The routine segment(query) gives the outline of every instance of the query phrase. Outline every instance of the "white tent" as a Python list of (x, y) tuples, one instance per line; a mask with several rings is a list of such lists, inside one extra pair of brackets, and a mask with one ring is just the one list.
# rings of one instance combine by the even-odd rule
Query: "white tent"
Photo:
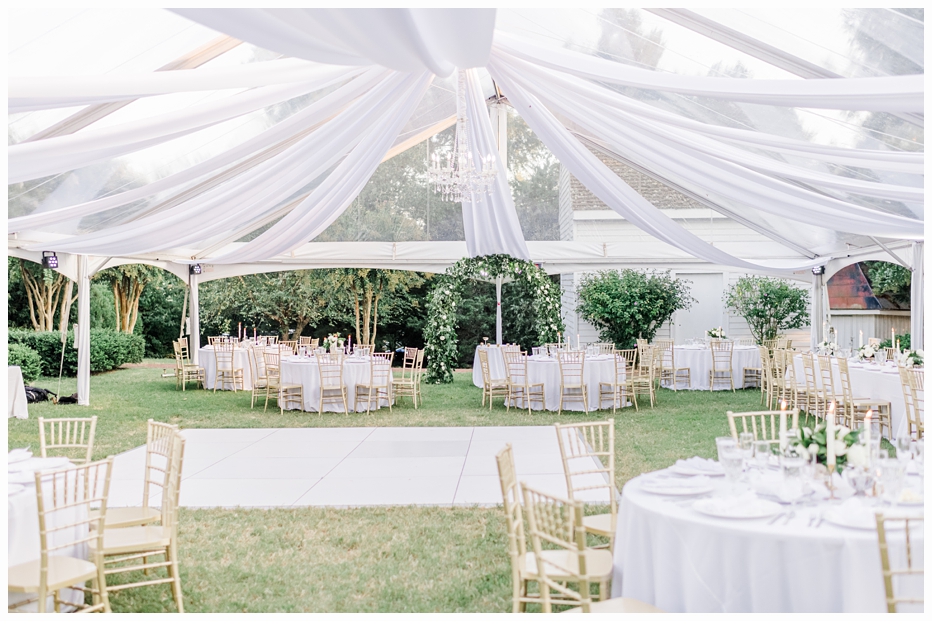
[[(11, 15), (8, 253), (36, 260), (45, 249), (59, 253), (63, 272), (84, 287), (98, 269), (128, 262), (152, 262), (191, 282), (193, 332), (197, 344), (197, 278), (186, 273), (191, 262), (202, 264), (202, 280), (278, 269), (350, 266), (440, 271), (462, 257), (503, 252), (542, 263), (550, 273), (623, 266), (715, 265), (786, 277), (824, 265), (828, 274), (856, 260), (884, 259), (914, 268), (913, 344), (921, 348), (923, 205), (923, 18), (921, 10), (812, 8), (803, 11), (761, 10), (226, 9), (24, 11)], [(498, 172), (490, 195), (462, 203), (464, 241), (322, 242), (317, 238), (350, 206), (381, 163), (450, 127), (462, 116), (475, 151), (492, 159)], [(643, 241), (618, 243), (526, 242), (507, 180), (506, 115), (510, 105), (567, 170), (602, 202), (644, 232)], [(771, 240), (769, 244), (711, 243), (677, 223), (631, 188), (597, 157), (593, 148), (669, 183)], [(79, 400), (87, 402), (87, 290), (79, 301)], [(106, 184), (122, 168), (124, 181), (115, 191)]]

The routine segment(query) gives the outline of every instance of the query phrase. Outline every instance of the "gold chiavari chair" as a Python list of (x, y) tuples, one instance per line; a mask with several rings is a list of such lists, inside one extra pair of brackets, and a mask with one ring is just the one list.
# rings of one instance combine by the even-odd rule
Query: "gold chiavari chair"
[(367, 356), (372, 355), (375, 351), (375, 344), (354, 344), (353, 349), (354, 353), (361, 356)]
[(660, 377), (662, 387), (665, 383), (677, 392), (677, 385), (685, 385), (687, 389), (691, 387), (690, 367), (676, 367), (674, 351), (674, 344), (673, 340), (656, 340), (654, 346), (660, 354)]
[(758, 350), (760, 355), (761, 365), (761, 403), (766, 404), (768, 408), (772, 408), (775, 400), (773, 382), (773, 371), (771, 363), (771, 356), (769, 351), (764, 345), (759, 345)]
[(318, 347), (319, 343), (319, 339), (313, 337), (307, 336), (299, 336), (299, 346), (307, 346), (313, 348)]
[(772, 353), (773, 349), (777, 347), (778, 341), (777, 339), (764, 340), (760, 345), (762, 345), (765, 347)]
[(881, 428), (881, 436), (885, 427), (888, 438), (892, 439), (892, 406), (890, 401), (878, 399), (858, 398), (854, 396), (851, 384), (848, 362), (846, 358), (836, 358), (839, 370), (839, 377), (843, 405), (840, 413), (836, 409), (836, 418), (843, 417), (844, 424), (850, 429), (855, 430), (863, 423), (864, 415), (870, 408), (874, 410), (872, 416), (879, 424)]
[(739, 338), (735, 340), (735, 345), (738, 346), (749, 347), (753, 347), (757, 345), (756, 341), (752, 338)]
[(560, 395), (558, 415), (562, 413), (565, 403), (570, 402), (580, 402), (587, 416), (588, 414), (588, 388), (584, 379), (585, 369), (585, 351), (563, 351), (558, 354), (558, 363), (560, 371)]
[(868, 345), (879, 347), (882, 342), (882, 339), (878, 338), (869, 338), (867, 344)]
[(635, 397), (642, 395), (647, 394), (652, 408), (654, 407), (655, 399), (656, 368), (657, 358), (657, 354), (651, 346), (639, 344), (636, 350), (638, 358), (637, 363), (631, 375), (631, 386), (632, 392)]
[[(583, 612), (590, 612), (592, 601), (589, 585), (596, 582), (599, 586), (599, 599), (608, 599), (612, 567), (612, 558), (610, 550), (586, 548), (587, 530), (582, 521), (583, 506), (579, 503), (571, 500), (565, 500), (531, 489), (522, 481), (520, 485), (528, 524), (528, 531), (537, 565), (537, 579), (540, 589), (540, 602), (544, 613), (551, 613), (553, 603), (582, 606)], [(551, 546), (564, 553), (558, 556), (553, 554), (545, 555), (544, 544)], [(576, 583), (577, 589), (569, 588), (568, 582)]]
[[(29, 604), (36, 603), (39, 613), (48, 612), (48, 599), (52, 596), (54, 612), (62, 612), (63, 607), (75, 607), (81, 612), (111, 612), (102, 554), (104, 543), (104, 526), (113, 460), (110, 456), (106, 460), (83, 464), (74, 468), (35, 473), (35, 485), (37, 498), (40, 559), (8, 567), (8, 591), (12, 593), (37, 593), (36, 597), (17, 602), (9, 606), (11, 612)], [(92, 594), (92, 603), (62, 601), (60, 591), (67, 588)], [(90, 550), (90, 561), (72, 556), (74, 548)], [(91, 582), (90, 588), (83, 587), (87, 580)]]
[[(525, 612), (527, 603), (541, 603), (539, 593), (529, 593), (529, 584), (538, 581), (538, 568), (535, 553), (527, 551), (521, 493), (517, 479), (512, 445), (508, 444), (496, 456), (497, 465), (502, 492), (509, 546), (509, 556), (511, 561), (513, 613)], [(566, 554), (560, 550), (546, 550), (541, 553), (557, 562)], [(600, 560), (601, 552), (595, 560)], [(561, 603), (554, 599), (552, 603)]]
[(493, 396), (500, 396), (507, 401), (509, 394), (509, 383), (507, 377), (503, 379), (493, 379), (491, 375), (488, 356), (488, 348), (479, 346), (478, 351), (483, 380), (483, 390), (482, 405), (484, 406), (487, 395), (489, 399), (489, 408), (492, 409), (493, 401)]
[[(913, 543), (917, 535), (911, 529), (911, 525), (918, 525), (918, 534), (921, 540), (924, 522), (924, 515), (910, 516), (885, 516), (882, 511), (877, 511), (875, 515), (881, 561), (882, 574), (884, 583), (887, 612), (896, 613), (899, 604), (924, 604), (924, 598), (920, 596), (916, 597), (904, 597), (895, 595), (897, 587), (894, 577), (908, 578), (912, 577), (917, 579), (913, 583), (919, 593), (922, 593), (921, 581), (924, 576), (924, 569), (918, 566), (913, 554), (918, 552)], [(904, 527), (905, 561), (905, 568), (893, 569), (890, 557), (888, 523), (903, 523)], [(897, 527), (892, 531), (898, 531)]]
[[(781, 414), (785, 412), (788, 429), (799, 430), (799, 408), (785, 411), (775, 410), (735, 413), (730, 411), (726, 413), (732, 437), (737, 441), (740, 433), (753, 433), (755, 441), (766, 441), (778, 444), (780, 438), (779, 431)], [(737, 424), (740, 420), (741, 428), (739, 432)]]
[[(178, 510), (185, 440), (176, 433), (172, 440), (170, 461), (175, 464), (167, 471), (167, 482), (161, 496), (160, 525), (149, 524), (136, 526), (104, 529), (102, 555), (106, 575), (125, 575), (141, 571), (145, 574), (140, 581), (124, 582), (115, 586), (112, 582), (108, 587), (110, 592), (160, 584), (171, 584), (173, 598), (179, 613), (184, 613), (178, 554)], [(166, 568), (166, 577), (152, 577), (149, 572), (161, 568)], [(163, 556), (165, 560), (158, 562), (148, 561), (155, 556)]]
[(216, 392), (218, 388), (224, 389), (226, 385), (230, 385), (235, 393), (238, 384), (240, 390), (244, 390), (244, 369), (235, 367), (235, 349), (233, 345), (229, 343), (213, 345), (213, 350), (215, 365), (215, 378), (213, 391)]
[(884, 353), (884, 361), (895, 361), (895, 357), (896, 349), (893, 347), (888, 347), (880, 350)]
[(786, 350), (781, 348), (774, 348), (771, 361), (771, 368), (773, 372), (772, 379), (772, 385), (776, 400), (789, 400), (792, 396), (787, 379), (787, 364), (788, 360), (792, 360), (791, 354)]
[(374, 400), (377, 410), (381, 401), (385, 400), (391, 413), (394, 397), (392, 389), (392, 365), (394, 353), (388, 352), (386, 353), (375, 353), (371, 354), (369, 381), (363, 384), (355, 384), (354, 412), (358, 411), (358, 407), (361, 401), (366, 404), (366, 413), (369, 414)]
[(786, 397), (782, 400), (786, 400), (790, 408), (799, 408), (801, 394), (804, 398), (806, 394), (804, 385), (800, 385), (796, 375), (795, 356), (793, 350), (784, 350), (786, 371), (785, 386)]
[(836, 411), (836, 417), (843, 406), (844, 402), (843, 394), (836, 388), (834, 375), (833, 360), (832, 356), (820, 356), (816, 357), (820, 377), (819, 404), (822, 412), (821, 417), (824, 417), (832, 406), (834, 404)]
[(89, 418), (39, 418), (40, 457), (44, 458), (49, 457), (51, 452), (64, 451), (63, 456), (76, 455), (68, 459), (74, 464), (85, 464), (91, 462), (97, 421), (97, 415)]
[(319, 415), (321, 415), (326, 402), (341, 403), (344, 410), (344, 414), (348, 416), (347, 389), (343, 379), (343, 362), (329, 355), (318, 355), (318, 367), (320, 375)]
[(396, 398), (402, 398), (411, 397), (416, 410), (421, 400), (421, 380), (423, 373), (424, 349), (413, 349), (412, 358), (406, 369), (403, 363), (402, 377), (394, 380), (393, 389)]
[(278, 335), (266, 335), (264, 336), (259, 336), (258, 341), (260, 345), (266, 345), (270, 346), (279, 344), (279, 339)]
[(714, 391), (715, 385), (720, 384), (728, 385), (733, 392), (735, 391), (733, 373), (733, 365), (732, 361), (734, 344), (730, 341), (723, 341), (713, 340), (709, 343), (712, 355), (712, 368), (709, 372), (710, 387), (710, 391)]
[(290, 349), (292, 355), (297, 353), (298, 341), (292, 340), (282, 340), (278, 342), (279, 348), (280, 346), (280, 351), (286, 348)]
[(184, 392), (186, 389), (186, 382), (197, 382), (203, 389), (206, 384), (206, 372), (203, 368), (195, 364), (191, 364), (185, 356), (184, 350), (179, 341), (173, 341), (173, 347), (175, 355), (176, 366), (175, 370), (176, 376), (176, 390), (179, 385)]
[(506, 371), (506, 379), (508, 383), (507, 410), (514, 406), (518, 406), (522, 403), (526, 405), (530, 416), (533, 403), (540, 403), (542, 410), (546, 409), (544, 383), (530, 383), (528, 379), (528, 365), (526, 352), (513, 350), (503, 352)]
[(225, 343), (227, 338), (223, 336), (208, 336), (208, 341), (209, 345), (213, 346), (213, 345)]
[(281, 376), (281, 352), (267, 350), (263, 353), (264, 359), (265, 392), (266, 396), (264, 410), (267, 411), (269, 400), (274, 396), (280, 410), (282, 416), (284, 411), (291, 404), (297, 404), (299, 410), (304, 410), (303, 384), (297, 383), (283, 383)]
[(597, 342), (599, 343), (592, 344), (597, 348), (598, 354), (612, 354), (615, 350), (615, 346), (614, 342)]
[(630, 402), (638, 411), (638, 405), (632, 384), (635, 349), (628, 350), (613, 350), (615, 368), (613, 382), (599, 382), (599, 406), (601, 410), (603, 402), (611, 402), (614, 414), (619, 407), (624, 407), (626, 402)]
[(264, 355), (266, 354), (261, 347), (252, 347), (247, 349), (248, 354), (250, 358), (252, 369), (252, 373), (251, 408), (254, 408), (255, 402), (263, 396), (268, 400), (269, 394), (270, 380)]
[(816, 417), (823, 417), (822, 413), (821, 402), (822, 398), (820, 389), (817, 384), (815, 374), (815, 362), (812, 354), (802, 353), (801, 358), (803, 368), (805, 383), (805, 400), (803, 401), (807, 423), (810, 416)]
[(899, 372), (905, 407), (908, 431), (911, 436), (916, 435), (915, 439), (921, 439), (924, 434), (924, 386), (923, 371), (910, 369), (900, 366)]
[(615, 455), (614, 422), (609, 420), (600, 422), (589, 422), (566, 425), (555, 424), (567, 486), (567, 496), (572, 501), (582, 501), (579, 493), (594, 493), (604, 499), (607, 493), (609, 513), (583, 516), (582, 523), (587, 532), (609, 539), (606, 547), (613, 549), (617, 518), (619, 493), (615, 484)]
[(142, 506), (120, 507), (111, 507), (107, 510), (104, 528), (115, 528), (136, 526), (159, 522), (161, 518), (160, 508), (150, 505), (151, 498), (167, 492), (170, 471), (181, 464), (174, 459), (181, 456), (181, 451), (175, 448), (175, 439), (181, 436), (177, 425), (162, 423), (149, 419), (147, 423), (147, 439), (142, 502)]

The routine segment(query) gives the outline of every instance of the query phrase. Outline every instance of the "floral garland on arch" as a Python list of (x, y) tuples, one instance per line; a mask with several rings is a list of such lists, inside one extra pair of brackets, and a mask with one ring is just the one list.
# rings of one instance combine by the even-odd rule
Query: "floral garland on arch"
[(462, 259), (447, 269), (429, 296), (427, 302), (427, 324), (424, 331), (425, 353), (429, 360), (427, 368), (427, 382), (432, 383), (452, 383), (454, 361), (458, 338), (456, 331), (456, 306), (461, 297), (462, 288), (466, 282), (478, 280), (493, 280), (498, 277), (509, 277), (528, 286), (534, 296), (533, 304), (536, 316), (537, 341), (540, 345), (557, 341), (558, 334), (564, 331), (561, 313), (561, 290), (544, 271), (531, 262), (500, 254)]

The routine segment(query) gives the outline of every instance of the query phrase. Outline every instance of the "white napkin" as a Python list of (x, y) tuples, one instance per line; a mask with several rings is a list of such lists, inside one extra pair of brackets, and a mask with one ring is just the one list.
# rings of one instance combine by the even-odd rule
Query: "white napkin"
[(671, 469), (682, 468), (689, 469), (714, 474), (723, 472), (723, 468), (719, 462), (710, 459), (706, 459), (696, 456), (685, 460), (679, 459)]
[(28, 448), (21, 448), (19, 449), (14, 449), (8, 453), (8, 465), (14, 463), (22, 461), (31, 458), (32, 454)]
[(771, 513), (773, 504), (760, 500), (754, 492), (746, 492), (740, 495), (709, 498), (703, 502), (703, 511), (716, 515), (726, 516), (739, 515), (745, 516), (764, 515)]
[(868, 529), (876, 526), (876, 522), (873, 510), (861, 499), (853, 496), (831, 510), (834, 518), (849, 525)]
[(709, 477), (704, 475), (699, 475), (690, 477), (660, 477), (656, 476), (648, 478), (644, 481), (643, 486), (650, 489), (702, 488), (710, 486), (711, 482)]
[(9, 464), (8, 469), (9, 473), (20, 472), (34, 472), (38, 470), (54, 469), (62, 467), (70, 463), (67, 457), (55, 457), (49, 458), (33, 457), (16, 463)]

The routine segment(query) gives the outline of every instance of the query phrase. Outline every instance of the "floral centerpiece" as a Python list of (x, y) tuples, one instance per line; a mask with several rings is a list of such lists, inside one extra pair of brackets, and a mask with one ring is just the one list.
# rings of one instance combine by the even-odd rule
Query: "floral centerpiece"
[(833, 355), (837, 352), (839, 348), (838, 344), (832, 341), (823, 341), (818, 344), (819, 353), (822, 354)]
[(706, 331), (706, 336), (713, 339), (725, 339), (727, 338), (723, 331), (723, 327), (717, 327), (719, 328), (714, 328)]
[(341, 337), (339, 333), (332, 333), (323, 339), (322, 346), (327, 349), (333, 352), (340, 348), (344, 347), (345, 340)]
[[(840, 472), (847, 465), (862, 467), (868, 464), (869, 454), (866, 447), (860, 443), (859, 438), (861, 430), (853, 431), (845, 426), (836, 424), (834, 429), (836, 468)], [(826, 465), (827, 457), (827, 427), (825, 423), (815, 424), (815, 429), (808, 427), (803, 427), (800, 447), (805, 449), (817, 464)], [(881, 447), (889, 453), (892, 458), (896, 456), (895, 447), (885, 438), (881, 438)]]
[(904, 367), (919, 367), (924, 366), (924, 350), (918, 349), (907, 352), (909, 353), (903, 352), (901, 363)]
[(858, 358), (862, 360), (870, 360), (874, 358), (880, 348), (876, 345), (872, 344), (862, 345), (858, 350)]

